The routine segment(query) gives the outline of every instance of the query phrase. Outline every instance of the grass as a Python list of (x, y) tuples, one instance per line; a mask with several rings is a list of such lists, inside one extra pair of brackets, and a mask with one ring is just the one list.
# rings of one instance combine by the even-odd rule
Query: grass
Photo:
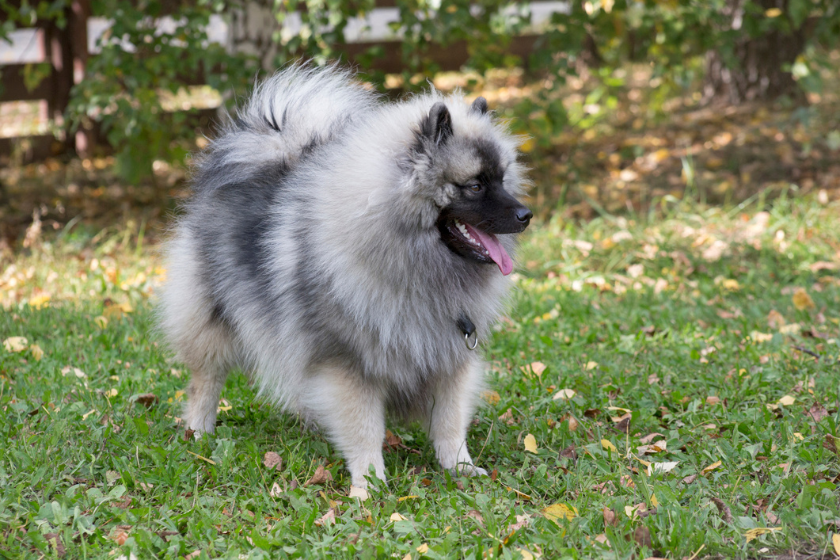
[[(217, 434), (198, 441), (184, 441), (177, 424), (188, 374), (157, 344), (151, 312), (154, 290), (165, 275), (154, 250), (129, 231), (87, 231), (80, 225), (14, 257), (0, 276), (0, 341), (16, 336), (20, 351), (0, 350), (0, 555), (12, 558), (243, 558), (328, 557), (463, 558), (832, 557), (840, 528), (838, 410), (840, 206), (785, 195), (762, 213), (678, 205), (656, 220), (603, 217), (581, 225), (555, 220), (534, 226), (520, 253), (521, 266), (509, 314), (484, 350), (490, 364), (487, 403), (477, 413), (469, 438), (476, 463), (495, 471), (493, 479), (454, 479), (439, 471), (426, 438), (417, 426), (390, 426), (402, 443), (384, 454), (391, 482), (364, 502), (348, 497), (349, 479), (338, 454), (318, 435), (255, 399), (243, 373), (229, 377)], [(305, 485), (321, 464), (333, 475), (330, 483)], [(262, 462), (267, 451), (279, 453), (283, 465), (269, 470)]]

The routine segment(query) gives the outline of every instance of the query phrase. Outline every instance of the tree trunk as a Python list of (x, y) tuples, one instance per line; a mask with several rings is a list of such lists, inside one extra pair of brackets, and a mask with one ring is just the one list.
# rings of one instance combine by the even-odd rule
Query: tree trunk
[[(706, 58), (706, 75), (704, 89), (704, 100), (737, 104), (757, 100), (771, 100), (785, 95), (799, 101), (804, 101), (804, 95), (788, 69), (802, 52), (815, 23), (810, 17), (799, 27), (783, 31), (776, 29), (759, 36), (751, 37), (745, 32), (733, 42), (733, 58), (727, 59), (717, 50), (708, 51)], [(780, 18), (788, 18), (787, 11), (788, 0), (753, 0), (762, 10), (761, 15), (745, 14), (744, 5), (750, 0), (727, 0), (727, 12), (730, 30), (737, 31), (741, 29), (745, 17), (766, 17), (763, 12), (775, 7), (783, 11)]]

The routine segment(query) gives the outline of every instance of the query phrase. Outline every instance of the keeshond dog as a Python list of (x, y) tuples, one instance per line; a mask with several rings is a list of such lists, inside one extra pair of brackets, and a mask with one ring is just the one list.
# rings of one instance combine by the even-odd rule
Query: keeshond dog
[(459, 95), (444, 96), (435, 91), (387, 104), (343, 70), (299, 65), (287, 68), (256, 87), (249, 101), (195, 161), (193, 191), (167, 245), (167, 280), (160, 301), (160, 326), (178, 357), (192, 372), (183, 422), (197, 434), (213, 433), (220, 394), (230, 369), (240, 368), (251, 373), (260, 395), (318, 427), (343, 456), (354, 486), (365, 487), (370, 467), (381, 481), (387, 479), (382, 454), (386, 417), (422, 421), (442, 468), (470, 475), (487, 474), (473, 463), (465, 439), (482, 383), (483, 363), (472, 347), (487, 336), (507, 290), (516, 235), (524, 230), (533, 214), (517, 199), (523, 195), (523, 167), (517, 161), (518, 142), (493, 116), (482, 97), (469, 104)]

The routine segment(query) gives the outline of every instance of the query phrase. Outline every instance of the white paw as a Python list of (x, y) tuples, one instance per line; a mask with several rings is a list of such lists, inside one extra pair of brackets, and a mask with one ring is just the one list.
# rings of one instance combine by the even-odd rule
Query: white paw
[(461, 475), (469, 477), (476, 477), (489, 476), (489, 473), (484, 469), (480, 467), (470, 464), (463, 463), (454, 468), (448, 470), (454, 475)]

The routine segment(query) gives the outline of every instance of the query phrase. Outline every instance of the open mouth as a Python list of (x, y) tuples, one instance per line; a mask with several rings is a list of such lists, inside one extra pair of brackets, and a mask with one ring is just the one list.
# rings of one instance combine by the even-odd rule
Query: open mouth
[(481, 230), (456, 218), (451, 218), (443, 221), (439, 225), (442, 238), (449, 248), (463, 257), (485, 263), (496, 263), (503, 275), (509, 275), (513, 269), (512, 260), (496, 236), (490, 233)]

